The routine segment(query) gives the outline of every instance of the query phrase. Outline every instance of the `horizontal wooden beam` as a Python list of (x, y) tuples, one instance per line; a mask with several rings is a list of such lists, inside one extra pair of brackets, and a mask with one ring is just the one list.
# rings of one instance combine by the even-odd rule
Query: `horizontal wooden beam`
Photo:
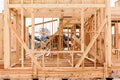
[(34, 33), (41, 34), (50, 34), (50, 32), (36, 32)]
[(109, 9), (111, 10), (111, 14), (112, 16), (119, 15), (120, 17), (120, 7), (116, 7)]
[[(38, 23), (34, 24), (34, 26), (42, 25), (43, 24), (47, 24), (48, 23), (57, 21), (57, 19), (53, 20), (47, 21), (46, 22)], [(27, 26), (30, 27), (32, 27), (32, 25)]]
[[(45, 67), (47, 68), (42, 68), (42, 70), (38, 70), (38, 72), (37, 77), (40, 78), (46, 78), (44, 77), (51, 78), (59, 78), (63, 77), (76, 78), (96, 78), (98, 77), (103, 78), (103, 74), (104, 74), (103, 70), (105, 69), (101, 68), (91, 68), (93, 67), (89, 68), (83, 68), (85, 69), (81, 68), (55, 68)], [(18, 79), (23, 78), (27, 78), (25, 79), (30, 78), (28, 79), (33, 78), (32, 71), (32, 69), (14, 69), (6, 70), (2, 69), (1, 71), (0, 69), (0, 77), (3, 78), (7, 78), (5, 77), (10, 78), (20, 78)]]
[(49, 53), (47, 52), (54, 53), (82, 53), (82, 51), (33, 51), (33, 53)]
[(80, 8), (84, 7), (89, 8), (87, 7), (91, 8), (89, 7), (94, 8), (105, 8), (105, 4), (9, 4), (9, 8), (22, 8), (20, 7), (25, 8), (57, 8), (55, 9), (60, 8)]

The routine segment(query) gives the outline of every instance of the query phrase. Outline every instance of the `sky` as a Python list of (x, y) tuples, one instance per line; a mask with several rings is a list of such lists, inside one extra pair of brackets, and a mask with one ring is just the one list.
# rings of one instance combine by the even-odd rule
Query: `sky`
[(2, 11), (4, 8), (4, 0), (0, 0), (0, 13), (2, 13)]

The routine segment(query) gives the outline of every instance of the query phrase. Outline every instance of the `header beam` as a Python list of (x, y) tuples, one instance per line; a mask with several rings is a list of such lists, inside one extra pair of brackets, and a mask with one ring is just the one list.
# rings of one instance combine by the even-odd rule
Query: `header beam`
[(20, 7), (27, 8), (79, 8), (88, 7), (91, 8), (89, 7), (94, 8), (105, 8), (105, 4), (9, 4), (9, 8), (22, 8)]

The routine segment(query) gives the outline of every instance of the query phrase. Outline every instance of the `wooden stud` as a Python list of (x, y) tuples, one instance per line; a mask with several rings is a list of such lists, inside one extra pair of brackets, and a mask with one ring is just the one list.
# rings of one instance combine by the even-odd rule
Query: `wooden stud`
[[(96, 66), (97, 58), (96, 60), (97, 52), (97, 47), (96, 46), (97, 44), (95, 42), (95, 55), (94, 60), (95, 58), (94, 67), (96, 67)], [(97, 20), (96, 22), (97, 17), (96, 19), (97, 15), (96, 17), (96, 10), (95, 12), (94, 16), (95, 14), (94, 21), (94, 26), (95, 30), (94, 28), (95, 32), (95, 35), (97, 30), (96, 28), (97, 24), (96, 25)]]
[(35, 47), (34, 43), (35, 45), (34, 38), (34, 32), (35, 34), (34, 26), (35, 22), (34, 13), (34, 9), (32, 9), (32, 15), (31, 13), (32, 19), (32, 49), (33, 51)]
[(106, 16), (107, 20), (106, 29), (106, 40), (105, 38), (106, 42), (106, 47), (105, 45), (106, 49), (106, 57), (107, 61), (106, 61), (109, 67), (111, 67), (111, 63), (112, 65), (111, 60), (111, 53), (112, 55), (111, 51), (112, 53), (111, 49), (112, 51), (111, 42), (111, 13), (110, 6), (109, 2), (111, 1), (107, 0), (106, 3), (107, 7), (106, 5)]
[[(4, 20), (0, 20), (0, 25), (1, 23), (0, 28), (0, 45), (1, 43), (0, 48), (0, 60), (3, 60), (4, 58)], [(4, 18), (4, 14), (0, 14), (0, 19), (3, 19)]]
[[(22, 7), (21, 10), (21, 37), (24, 42), (24, 15), (23, 12), (24, 14), (24, 9)], [(21, 66), (24, 67), (24, 49), (22, 45), (21, 48)]]
[[(81, 50), (84, 54), (84, 8), (81, 8), (81, 30), (80, 28), (81, 31), (80, 36), (81, 34), (81, 39), (80, 37), (81, 41), (80, 39), (81, 45)], [(83, 62), (83, 66), (82, 66), (84, 69), (84, 59)], [(83, 3), (85, 2), (82, 0), (82, 4)]]
[(8, 19), (10, 19), (10, 15), (8, 6), (9, 0), (5, 0), (4, 3), (4, 9), (5, 7), (4, 12), (4, 22), (5, 20), (4, 25), (4, 68), (10, 68), (10, 31), (8, 25), (9, 27), (8, 23)]

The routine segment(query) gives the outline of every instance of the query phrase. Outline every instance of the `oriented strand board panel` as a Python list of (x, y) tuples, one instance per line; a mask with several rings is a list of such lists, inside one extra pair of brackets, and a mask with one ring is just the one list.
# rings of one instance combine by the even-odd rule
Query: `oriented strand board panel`
[(3, 14), (0, 14), (0, 59), (3, 59), (3, 28), (4, 24), (3, 19)]

